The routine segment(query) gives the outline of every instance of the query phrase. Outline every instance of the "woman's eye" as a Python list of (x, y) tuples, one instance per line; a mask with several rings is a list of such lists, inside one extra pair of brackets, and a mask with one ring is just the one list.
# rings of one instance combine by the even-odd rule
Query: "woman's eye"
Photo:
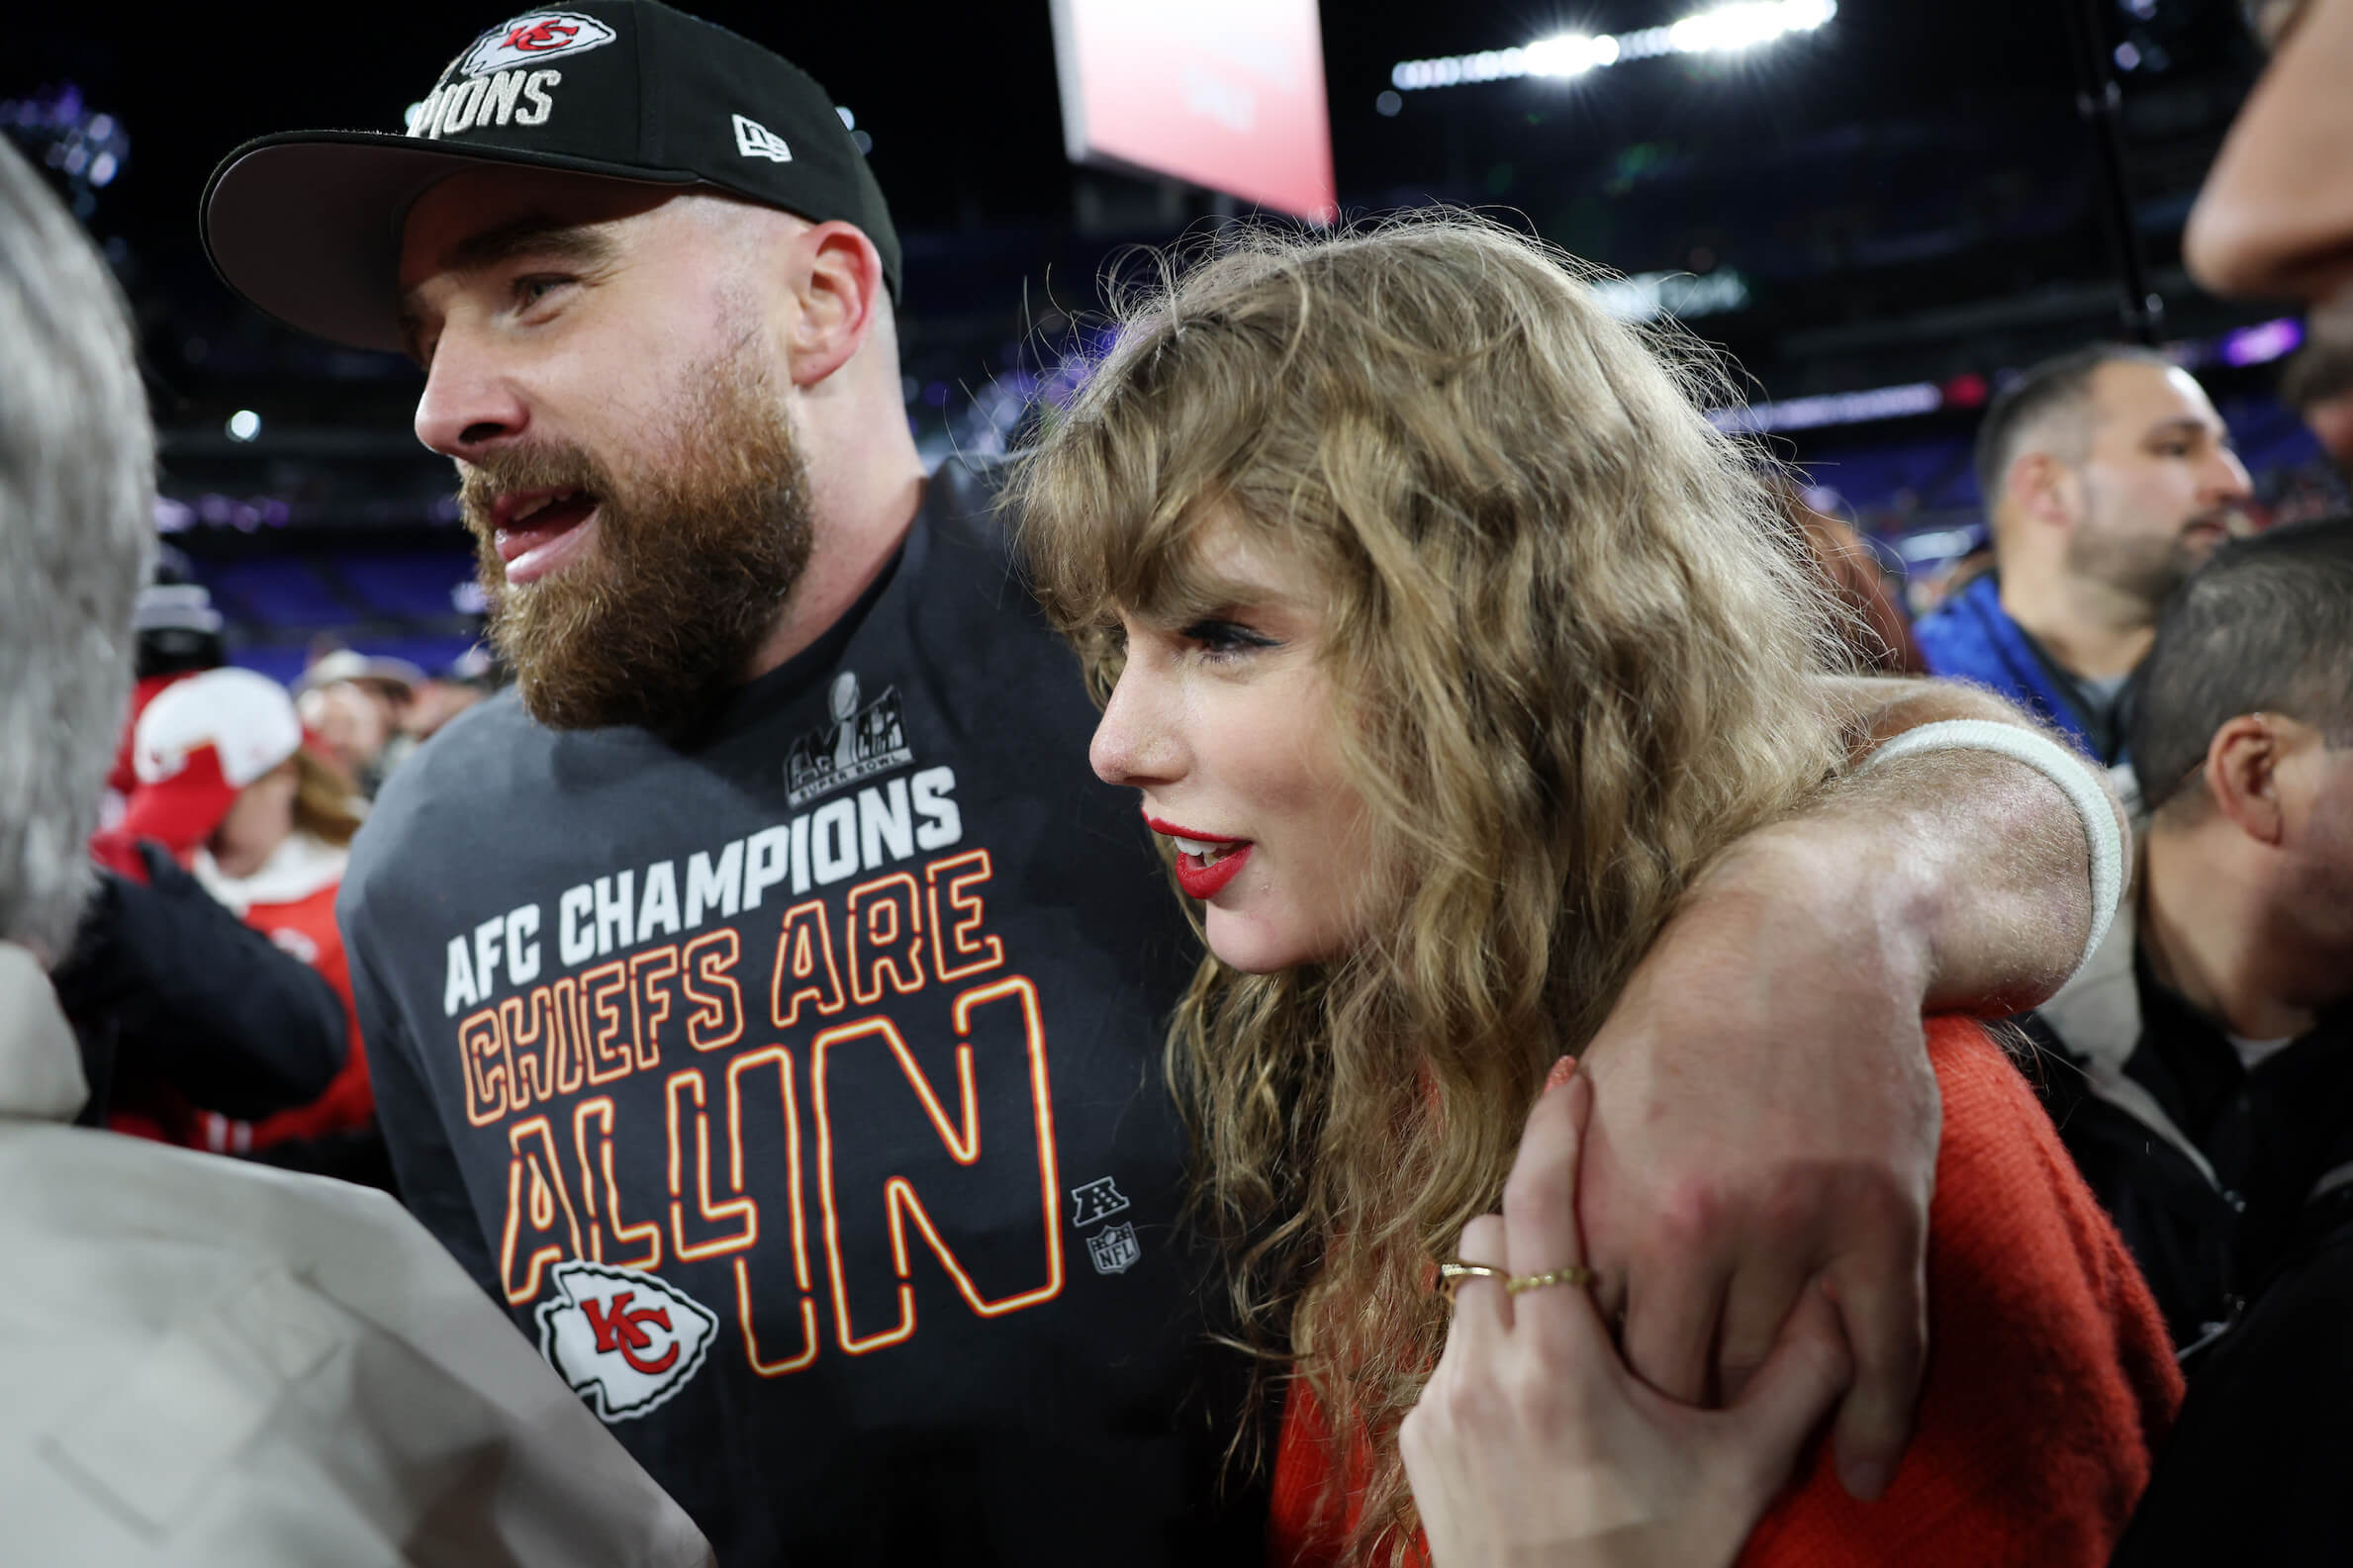
[(1184, 627), (1181, 635), (1212, 655), (1231, 655), (1275, 646), (1275, 640), (1232, 621), (1205, 617)]

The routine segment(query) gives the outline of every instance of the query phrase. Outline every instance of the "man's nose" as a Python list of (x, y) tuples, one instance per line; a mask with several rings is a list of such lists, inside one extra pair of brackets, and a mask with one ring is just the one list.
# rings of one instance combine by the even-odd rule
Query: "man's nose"
[(462, 461), (479, 461), (489, 449), (522, 432), (529, 419), (528, 406), (511, 378), (503, 373), (493, 357), (453, 332), (445, 332), (434, 350), (415, 418), (415, 429), (420, 441), (436, 452)]
[(2249, 499), (2252, 495), (2251, 479), (2241, 460), (2234, 451), (2226, 447), (2217, 447), (2205, 477), (2209, 494), (2216, 501)]

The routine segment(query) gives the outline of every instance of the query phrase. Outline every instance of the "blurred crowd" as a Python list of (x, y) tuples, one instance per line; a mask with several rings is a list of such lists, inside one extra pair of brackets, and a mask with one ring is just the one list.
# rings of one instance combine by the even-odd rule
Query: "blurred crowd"
[[(2353, 1448), (2353, 520), (2265, 520), (2223, 421), (2195, 376), (2153, 349), (2100, 342), (2067, 348), (1999, 390), (1975, 438), (1986, 546), (1923, 593), (1911, 594), (1858, 531), (1786, 478), (1771, 481), (1787, 539), (1833, 599), (1855, 670), (1965, 681), (1998, 693), (2110, 774), (2136, 829), (2123, 915), (2070, 981), (2017, 1023), (2057, 1133), (2145, 1277), (2189, 1380), (2187, 1397), (2116, 1563), (2336, 1562), (2353, 1543), (2341, 1474)], [(417, 1386), (494, 1391), (478, 1431), (585, 1456), (569, 1481), (521, 1464), (481, 1521), (443, 1521), (456, 1537), (509, 1510), (636, 1516), (575, 1559), (557, 1529), (516, 1560), (696, 1560), (701, 1541), (565, 1389), (540, 1389), (502, 1361), (511, 1330), (424, 1233), (374, 1200), (304, 1219), (307, 1186), (204, 1186), (263, 1166), (399, 1194), (377, 1110), (336, 895), (375, 797), (505, 683), (487, 647), (435, 672), (359, 648), (321, 649), (292, 690), (231, 662), (221, 616), (186, 562), (157, 547), (122, 495), (52, 475), (59, 439), (0, 395), (0, 630), (11, 691), (0, 693), (0, 1026), (33, 1035), (48, 1018), (19, 997), (52, 992), (75, 1048), (0, 1086), (6, 1128), (65, 1119), (94, 1137), (74, 1146), (0, 1143), (0, 1209), (78, 1200), (20, 1171), (122, 1159), (132, 1138), (224, 1157), (174, 1168), (189, 1211), (151, 1220), (150, 1233), (197, 1235), (208, 1211), (315, 1250), (235, 1297), (266, 1317), (284, 1274), (314, 1279), (348, 1310), (333, 1332), (452, 1337)], [(2260, 7), (2283, 52), (2234, 132), (2191, 230), (2191, 261), (2217, 290), (2296, 295), (2312, 311), (2312, 339), (2288, 366), (2280, 394), (2349, 476), (2353, 456), (2353, 4)], [(0, 152), (0, 380), (55, 378), (67, 427), (109, 430), (115, 471), (146, 474), (152, 459), (103, 267), (27, 169)], [(374, 1324), (367, 1252), (405, 1256), (450, 1300), (408, 1331)], [(114, 758), (101, 791), (36, 785), (37, 761), (53, 745)], [(123, 1215), (76, 1216), (90, 1248), (67, 1267), (102, 1276)], [(850, 749), (856, 681), (833, 715)], [(493, 1561), (456, 1547), (424, 1560)], [(429, 1462), (469, 1463), (456, 1443)]]
[[(496, 662), (480, 645), (442, 672), (343, 648), (321, 651), (291, 692), (265, 676), (230, 665), (221, 616), (181, 556), (162, 546), (133, 611), (135, 687), (91, 850), (102, 871), (93, 916), (57, 973), (69, 1017), (104, 1049), (84, 1121), (125, 1133), (390, 1189), (394, 1177), (378, 1128), (334, 902), (351, 843), (384, 780), (442, 726), (498, 689)], [(189, 1050), (191, 1032), (212, 1042), (202, 1053)]]

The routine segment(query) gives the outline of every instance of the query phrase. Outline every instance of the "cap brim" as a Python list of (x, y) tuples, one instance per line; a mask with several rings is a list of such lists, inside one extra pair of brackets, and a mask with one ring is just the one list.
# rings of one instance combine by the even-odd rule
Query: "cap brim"
[(201, 201), (201, 230), (208, 256), (227, 285), (262, 310), (298, 328), (352, 347), (406, 353), (397, 306), (401, 230), (410, 206), (430, 186), (463, 169), (489, 164), (550, 169), (595, 175), (641, 185), (686, 186), (703, 182), (691, 172), (650, 170), (559, 154), (439, 143), (400, 135), (357, 132), (296, 132), (261, 138), (235, 149), (215, 169)]

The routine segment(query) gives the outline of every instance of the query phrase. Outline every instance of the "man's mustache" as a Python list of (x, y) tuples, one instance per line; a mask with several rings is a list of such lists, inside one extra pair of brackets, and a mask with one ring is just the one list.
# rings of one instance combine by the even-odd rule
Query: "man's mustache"
[(2254, 517), (2251, 503), (2229, 502), (2198, 512), (2188, 519), (2183, 528), (2184, 535), (2204, 527), (2215, 528), (2232, 537), (2245, 536), (2252, 528)]
[(579, 489), (601, 497), (612, 494), (611, 482), (591, 456), (577, 449), (551, 449), (541, 448), (503, 453), (478, 463), (460, 464), (457, 499), (462, 520), (478, 531), (486, 529), (498, 497), (515, 491), (565, 488)]

